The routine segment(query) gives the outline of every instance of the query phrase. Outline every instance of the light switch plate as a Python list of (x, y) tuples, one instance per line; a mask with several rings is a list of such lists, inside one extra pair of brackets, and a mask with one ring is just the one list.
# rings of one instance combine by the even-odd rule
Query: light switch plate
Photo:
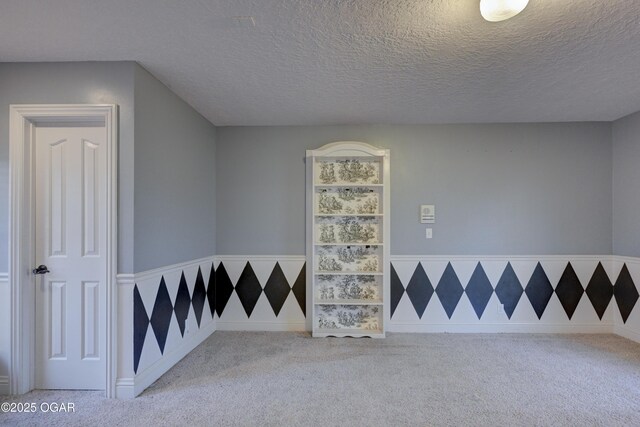
[(426, 232), (425, 235), (426, 239), (431, 239), (433, 236), (433, 229), (431, 228), (426, 228)]

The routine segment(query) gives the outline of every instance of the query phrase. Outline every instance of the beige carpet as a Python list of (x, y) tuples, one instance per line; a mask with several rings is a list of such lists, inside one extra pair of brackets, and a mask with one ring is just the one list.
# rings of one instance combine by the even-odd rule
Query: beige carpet
[(589, 425), (640, 426), (640, 345), (614, 335), (408, 334), (390, 334), (386, 340), (356, 339), (313, 339), (303, 333), (270, 333), (216, 332), (137, 399), (129, 401), (108, 400), (93, 392), (37, 391), (12, 399), (0, 398), (1, 402), (73, 402), (77, 410), (72, 414), (0, 414), (0, 424), (19, 425), (152, 425), (327, 426), (472, 425), (476, 426)]

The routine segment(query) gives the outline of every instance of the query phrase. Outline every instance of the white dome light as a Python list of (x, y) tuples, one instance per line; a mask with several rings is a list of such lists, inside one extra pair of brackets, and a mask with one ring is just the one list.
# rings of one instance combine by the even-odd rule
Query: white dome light
[(496, 22), (508, 19), (520, 13), (528, 4), (529, 0), (480, 0), (480, 12), (484, 19), (491, 22)]

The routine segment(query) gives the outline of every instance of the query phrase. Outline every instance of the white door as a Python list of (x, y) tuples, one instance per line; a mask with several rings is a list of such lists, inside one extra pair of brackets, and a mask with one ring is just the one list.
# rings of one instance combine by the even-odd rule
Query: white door
[(50, 273), (36, 276), (36, 330), (35, 387), (45, 389), (104, 389), (106, 384), (106, 246), (107, 174), (106, 139), (104, 126), (55, 127), (50, 125), (36, 128), (35, 143), (35, 243), (36, 265), (46, 265)]

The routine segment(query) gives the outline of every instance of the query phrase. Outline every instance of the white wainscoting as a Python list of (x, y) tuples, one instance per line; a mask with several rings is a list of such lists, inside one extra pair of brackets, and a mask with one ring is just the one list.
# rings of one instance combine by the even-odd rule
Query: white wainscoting
[[(296, 297), (293, 290), (289, 291), (281, 306), (276, 300), (271, 301), (267, 295), (271, 294), (266, 289), (270, 279), (275, 272), (277, 263), (289, 287), (293, 287), (305, 264), (305, 256), (215, 256), (217, 272), (222, 262), (230, 282), (234, 288), (224, 306), (217, 322), (217, 330), (244, 331), (306, 331), (305, 314)], [(255, 302), (245, 297), (249, 292), (241, 288), (236, 288), (242, 278), (245, 284), (252, 283), (253, 277), (249, 271), (248, 265), (260, 288), (255, 288), (259, 296)], [(217, 284), (219, 290), (218, 297), (223, 298), (224, 286), (219, 274)]]
[[(619, 312), (616, 312), (616, 316), (614, 331), (616, 334), (640, 343), (640, 300), (638, 300), (634, 308), (629, 315), (625, 323)], [(638, 292), (640, 292), (640, 258), (634, 257), (613, 256), (614, 272), (617, 278), (625, 264)]]
[[(622, 323), (615, 296), (605, 303), (600, 316), (586, 290), (599, 264), (610, 284), (615, 284), (623, 264), (627, 264), (636, 286), (640, 285), (640, 262), (638, 258), (613, 257), (609, 255), (588, 255), (474, 256), (392, 256), (391, 262), (403, 289), (394, 309), (388, 331), (393, 332), (509, 333), (616, 333), (634, 339), (640, 332), (640, 304), (634, 308), (626, 323)], [(234, 288), (220, 316), (217, 330), (259, 330), (263, 331), (306, 330), (302, 311), (293, 298), (287, 300), (289, 316), (276, 316), (263, 291), (251, 312), (247, 312), (235, 287), (244, 280), (241, 276), (249, 263), (263, 288), (275, 264), (293, 263), (295, 267), (286, 279), (290, 282), (306, 260), (304, 256), (248, 256), (216, 256), (216, 264), (223, 263)], [(501, 308), (502, 304), (495, 290), (508, 265), (523, 290), (509, 317)], [(582, 293), (570, 316), (556, 290), (569, 262), (582, 289)], [(490, 297), (479, 316), (466, 289), (479, 262), (491, 286)], [(416, 305), (406, 290), (419, 264), (433, 290), (428, 302), (422, 309)], [(462, 289), (457, 301), (448, 305), (449, 313), (445, 308), (446, 292), (438, 288), (449, 263)], [(538, 285), (540, 268), (548, 281), (547, 299), (537, 311), (534, 307), (535, 295), (529, 296), (526, 290), (538, 268)], [(425, 283), (423, 275), (421, 287)]]
[[(389, 328), (390, 332), (512, 333), (613, 333), (615, 304), (610, 300), (601, 320), (586, 294), (582, 295), (570, 319), (555, 291), (569, 261), (583, 288), (586, 288), (599, 262), (611, 281), (615, 281), (612, 271), (611, 256), (556, 256), (534, 255), (530, 256), (392, 256), (391, 261), (397, 276), (405, 289), (393, 313)], [(525, 289), (530, 282), (539, 263), (553, 291), (539, 318)], [(440, 285), (445, 271), (450, 264), (460, 284), (464, 289), (452, 313), (447, 314), (445, 304), (436, 291)], [(507, 271), (508, 264), (522, 288), (522, 293), (509, 316), (504, 310), (496, 289)], [(467, 287), (479, 263), (493, 290), (479, 317), (472, 303), (473, 299)], [(412, 299), (407, 289), (420, 264), (434, 291), (422, 313), (417, 298)]]
[[(212, 266), (214, 261), (213, 256), (134, 274), (118, 274), (118, 377), (116, 381), (116, 398), (133, 398), (143, 391), (216, 330), (216, 315), (210, 309), (206, 293)], [(185, 308), (184, 331), (182, 331), (176, 312), (176, 304), (180, 305), (178, 294), (183, 274), (188, 291), (188, 309)], [(198, 326), (194, 302), (196, 298), (194, 291), (199, 294), (198, 298), (202, 303), (202, 288), (196, 290), (199, 270), (204, 284), (205, 295), (201, 313), (200, 323)], [(149, 321), (146, 331), (135, 323), (136, 316), (147, 317)], [(151, 320), (156, 315), (156, 328), (152, 327)], [(134, 288), (139, 296), (137, 303)], [(136, 342), (138, 346), (138, 351), (136, 356)]]

